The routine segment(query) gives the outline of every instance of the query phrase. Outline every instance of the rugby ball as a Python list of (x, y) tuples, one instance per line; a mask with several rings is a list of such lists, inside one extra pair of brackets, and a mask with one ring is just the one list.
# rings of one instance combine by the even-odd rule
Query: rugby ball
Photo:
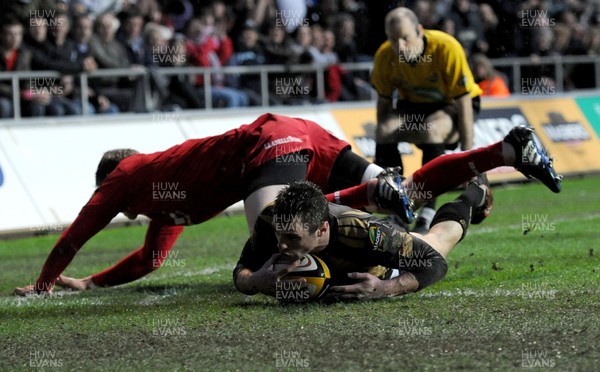
[[(300, 264), (296, 269), (285, 276), (277, 283), (276, 292), (276, 298), (281, 301), (292, 302), (302, 302), (317, 299), (325, 293), (330, 284), (331, 274), (327, 266), (323, 260), (316, 256), (311, 254), (307, 254), (300, 260)], [(306, 282), (304, 284), (288, 281), (295, 279), (300, 279), (305, 278)]]

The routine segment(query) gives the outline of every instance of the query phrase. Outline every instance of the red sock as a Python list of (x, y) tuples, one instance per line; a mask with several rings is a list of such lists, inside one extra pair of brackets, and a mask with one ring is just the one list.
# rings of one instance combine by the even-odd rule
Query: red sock
[(435, 197), (460, 185), (469, 180), (474, 176), (500, 166), (506, 166), (502, 153), (502, 142), (499, 142), (485, 147), (463, 152), (444, 155), (429, 162), (418, 170), (412, 174), (415, 192), (419, 190), (431, 192), (430, 197)]
[(369, 205), (368, 196), (368, 183), (363, 183), (363, 184), (331, 193), (326, 195), (327, 201), (332, 203), (345, 205), (353, 208), (357, 209), (365, 207)]

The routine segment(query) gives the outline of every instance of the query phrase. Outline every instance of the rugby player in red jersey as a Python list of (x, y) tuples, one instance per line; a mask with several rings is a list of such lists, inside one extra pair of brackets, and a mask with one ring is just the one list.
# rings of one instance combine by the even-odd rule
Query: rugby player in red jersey
[(376, 180), (382, 169), (351, 152), (349, 143), (339, 139), (313, 121), (265, 113), (252, 123), (216, 136), (190, 140), (161, 152), (142, 154), (126, 149), (107, 152), (100, 162), (96, 175), (97, 189), (69, 228), (64, 231), (45, 262), (41, 274), (34, 285), (15, 289), (15, 294), (51, 292), (56, 281), (82, 246), (109, 223), (120, 211), (130, 218), (143, 214), (150, 219), (144, 245), (107, 270), (83, 279), (60, 278), (58, 282), (77, 289), (123, 284), (140, 278), (158, 268), (186, 225), (199, 224), (213, 217), (240, 200), (244, 200), (248, 226), (252, 227), (258, 215), (267, 204), (273, 201), (278, 191), (292, 181), (306, 179), (332, 192), (328, 200), (360, 207), (376, 204), (380, 209), (403, 214), (411, 213), (407, 199), (401, 196), (399, 186), (400, 178), (389, 172)]
[[(289, 182), (307, 179), (327, 191), (335, 191), (327, 196), (328, 201), (360, 208), (375, 202), (380, 208), (395, 211), (407, 222), (412, 218), (411, 206), (399, 184), (401, 179), (397, 173), (386, 172), (351, 152), (347, 143), (338, 139), (315, 123), (305, 120), (270, 114), (265, 114), (252, 123), (217, 136), (188, 141), (164, 151), (145, 155), (127, 151), (110, 152), (100, 162), (96, 176), (98, 188), (73, 223), (61, 236), (44, 264), (42, 272), (34, 285), (15, 289), (15, 294), (51, 292), (56, 281), (68, 287), (79, 289), (117, 285), (133, 281), (157, 269), (186, 225), (198, 224), (211, 218), (239, 200), (244, 200), (248, 224), (253, 226), (259, 214)], [(540, 166), (539, 153), (528, 130), (527, 135), (511, 144), (502, 142), (470, 152), (448, 155), (415, 173), (404, 182), (420, 182), (435, 195), (462, 183), (478, 173), (502, 165), (514, 165), (524, 173), (540, 179), (551, 188), (561, 187), (546, 159)], [(132, 218), (141, 213), (151, 219), (143, 246), (106, 270), (82, 279), (62, 277), (62, 273), (83, 244), (108, 224), (120, 211)], [(162, 189), (169, 189), (176, 198), (160, 198)], [(531, 156), (532, 162), (514, 162), (515, 155), (520, 160)], [(360, 185), (347, 189), (343, 189), (351, 185)]]

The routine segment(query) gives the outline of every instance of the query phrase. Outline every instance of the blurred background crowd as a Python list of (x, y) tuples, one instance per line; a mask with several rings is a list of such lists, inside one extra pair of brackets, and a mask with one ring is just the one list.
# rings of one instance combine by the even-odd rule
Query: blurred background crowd
[[(478, 80), (487, 80), (497, 77), (506, 83), (508, 71), (493, 68), (490, 59), (513, 57), (532, 57), (600, 54), (600, 5), (598, 1), (566, 0), (562, 1), (430, 0), (402, 1), (376, 0), (158, 0), (3, 0), (0, 4), (1, 25), (0, 36), (0, 71), (54, 70), (60, 72), (60, 78), (32, 78), (21, 80), (19, 89), (22, 116), (56, 116), (81, 114), (80, 73), (106, 69), (124, 68), (133, 72), (120, 76), (93, 77), (89, 81), (89, 114), (204, 108), (206, 104), (203, 75), (180, 73), (163, 74), (161, 67), (201, 66), (206, 67), (308, 64), (325, 68), (325, 99), (316, 97), (314, 73), (273, 73), (269, 75), (269, 104), (310, 104), (324, 102), (365, 100), (372, 99), (368, 71), (351, 71), (343, 67), (342, 63), (371, 61), (376, 50), (385, 39), (384, 17), (389, 10), (400, 5), (410, 7), (414, 11), (425, 28), (442, 30), (456, 37), (463, 46)], [(214, 72), (210, 77), (212, 105), (219, 108), (261, 105), (261, 83), (259, 74), (226, 74)], [(594, 64), (571, 66), (564, 75), (564, 90), (594, 88)], [(11, 80), (0, 80), (0, 117), (8, 118), (14, 116)], [(522, 76), (553, 76), (553, 65), (523, 67)], [(153, 100), (151, 106), (143, 100), (145, 86), (136, 71), (149, 73)], [(493, 96), (494, 90), (483, 90)]]

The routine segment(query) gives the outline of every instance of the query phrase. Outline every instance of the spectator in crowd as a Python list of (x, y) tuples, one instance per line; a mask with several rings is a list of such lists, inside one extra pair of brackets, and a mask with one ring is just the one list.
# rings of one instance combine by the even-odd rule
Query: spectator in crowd
[(125, 48), (127, 52), (130, 65), (145, 65), (150, 63), (149, 60), (151, 57), (145, 48), (142, 32), (144, 27), (145, 22), (142, 13), (135, 7), (130, 7), (127, 11), (120, 14), (121, 27), (118, 31), (116, 38)]
[[(161, 110), (170, 111), (181, 109), (199, 109), (204, 107), (204, 103), (189, 75), (180, 73), (166, 76), (168, 96), (162, 97)], [(168, 46), (167, 50), (169, 54), (164, 60), (163, 66), (170, 67), (181, 67), (188, 66), (189, 57), (187, 54), (185, 36), (181, 34), (176, 34), (172, 39), (168, 41)]]
[[(75, 87), (73, 75), (63, 75), (59, 81), (59, 87), (60, 95), (52, 99), (52, 105), (58, 108), (62, 115), (81, 115), (82, 111), (81, 98), (80, 92)], [(90, 109), (89, 113), (92, 114), (94, 113), (93, 109)], [(92, 105), (87, 107), (93, 107)]]
[(341, 62), (358, 62), (363, 61), (360, 59), (355, 39), (356, 34), (355, 31), (355, 21), (348, 13), (340, 13), (337, 17), (335, 30), (336, 34), (336, 51)]
[[(70, 75), (75, 73), (96, 71), (97, 64), (94, 58), (87, 53), (82, 54), (78, 53), (74, 39), (68, 37), (71, 27), (71, 20), (68, 14), (60, 11), (57, 11), (51, 20), (52, 28), (47, 41), (45, 50), (49, 59), (55, 66), (52, 68), (66, 74), (61, 79), (61, 86), (64, 93), (63, 95), (66, 100), (60, 100), (66, 114), (79, 114), (82, 112), (81, 91), (77, 89), (79, 82)], [(93, 115), (97, 111), (93, 103), (99, 106), (99, 101), (105, 105), (105, 111), (111, 112), (119, 112), (114, 103), (112, 106), (106, 97), (94, 97), (90, 103), (88, 113)], [(95, 94), (91, 90), (90, 94)]]
[(477, 4), (472, 4), (470, 0), (455, 0), (448, 18), (453, 21), (455, 29), (455, 35), (465, 50), (467, 56), (474, 52), (487, 52), (488, 46), (484, 36), (483, 29), (478, 12)]
[(71, 27), (71, 19), (67, 13), (57, 12), (51, 20), (53, 26), (46, 42), (47, 46), (44, 49), (53, 64), (58, 65), (53, 68), (64, 73), (75, 73), (83, 71), (88, 72), (93, 71), (97, 69), (97, 64), (93, 57), (86, 55), (79, 55), (74, 40), (68, 37)]
[(133, 8), (135, 10), (141, 14), (144, 19), (148, 22), (152, 22), (160, 24), (163, 18), (163, 14), (160, 6), (157, 0), (137, 0), (134, 2), (126, 2), (126, 4), (123, 4), (123, 11), (126, 12)]
[(111, 11), (98, 16), (95, 21), (95, 31), (90, 41), (90, 46), (91, 54), (97, 63), (99, 68), (116, 69), (129, 67), (130, 63), (128, 57), (127, 52), (122, 44), (115, 39), (115, 35), (118, 28), (118, 22), (116, 17)]
[(264, 43), (266, 52), (267, 64), (288, 64), (293, 58), (294, 54), (292, 48), (292, 42), (291, 40), (282, 27), (277, 26), (276, 22), (272, 22), (269, 27), (267, 36)]
[[(50, 50), (50, 46), (47, 37), (50, 20), (35, 14), (30, 20), (28, 31), (25, 37), (25, 44), (33, 53), (31, 66), (33, 70), (56, 70), (62, 72), (70, 72), (69, 68), (75, 67), (68, 64), (62, 65), (61, 60), (52, 58)], [(46, 109), (46, 114), (54, 116), (74, 115), (78, 112), (74, 105), (64, 94), (64, 89), (57, 78), (35, 79), (39, 89), (47, 89), (51, 94), (51, 100)], [(79, 66), (76, 66), (76, 71), (80, 71)], [(38, 83), (43, 81), (43, 85)]]
[(112, 12), (115, 14), (119, 13), (122, 9), (124, 4), (128, 0), (71, 0), (71, 9), (75, 8), (75, 13), (80, 15), (85, 14), (89, 14), (92, 18), (96, 18), (103, 13)]
[(413, 10), (415, 14), (420, 21), (424, 28), (429, 29), (435, 29), (439, 21), (438, 15), (435, 10), (433, 4), (432, 0), (416, 0), (413, 6)]
[(39, 14), (43, 16), (56, 10), (56, 4), (55, 0), (2, 0), (0, 3), (0, 15), (6, 16), (11, 15), (19, 20), (22, 25), (29, 25), (29, 20)]
[[(232, 40), (225, 34), (221, 33), (215, 33), (215, 22), (214, 15), (206, 8), (200, 17), (191, 19), (187, 29), (187, 41), (186, 46), (191, 64), (197, 66), (218, 68), (227, 64), (233, 53), (233, 47)], [(211, 87), (212, 101), (225, 107), (233, 107), (248, 106), (249, 102), (247, 94), (242, 91), (229, 87), (225, 86), (224, 75), (220, 73), (213, 73), (211, 77)], [(196, 85), (200, 88), (199, 93), (204, 95), (204, 77), (200, 74), (196, 80)]]
[(482, 96), (506, 97), (510, 95), (510, 92), (506, 84), (506, 77), (500, 72), (494, 68), (490, 60), (483, 54), (478, 53), (471, 56), (475, 81), (478, 84), (482, 91)]
[[(95, 61), (94, 57), (93, 57), (90, 43), (93, 35), (93, 21), (89, 15), (83, 15), (75, 18), (73, 28), (73, 39), (74, 49), (72, 52), (76, 57), (77, 60), (84, 60), (91, 58)], [(89, 82), (90, 86), (90, 99), (95, 107), (95, 113), (115, 113), (121, 110), (105, 95), (101, 92), (102, 86), (96, 81), (92, 80)]]
[[(94, 23), (94, 28), (95, 32), (91, 37), (89, 41), (90, 54), (96, 61), (99, 69), (121, 69), (130, 67), (130, 63), (128, 57), (127, 52), (121, 43), (115, 39), (116, 32), (118, 28), (118, 22), (116, 16), (111, 12), (101, 14), (97, 17)], [(145, 108), (145, 103), (143, 100), (143, 87), (141, 77), (133, 77), (109, 77), (96, 79), (97, 83), (95, 87), (98, 91), (98, 93), (104, 95), (119, 106), (120, 111), (144, 112)]]
[(318, 19), (319, 23), (325, 28), (335, 30), (337, 22), (337, 16), (340, 12), (339, 2), (336, 0), (321, 0), (319, 3), (319, 12), (320, 18)]
[[(0, 71), (31, 71), (33, 55), (32, 51), (22, 44), (24, 31), (21, 22), (15, 16), (6, 16), (1, 20), (0, 29), (0, 50), (2, 58), (0, 58)], [(20, 81), (21, 110), (24, 116), (34, 116), (55, 115), (57, 114), (50, 105), (51, 99), (51, 87), (45, 85), (44, 80), (30, 80)], [(14, 116), (12, 94), (13, 96), (12, 86), (10, 81), (0, 81), (0, 117), (5, 118)]]
[(230, 12), (230, 10), (227, 6), (224, 1), (220, 0), (213, 0), (209, 8), (214, 17), (215, 21), (215, 34), (225, 34), (230, 35), (231, 30), (233, 25), (233, 18)]
[(240, 36), (247, 22), (253, 23), (256, 27), (260, 36), (268, 34), (268, 29), (270, 26), (270, 22), (264, 21), (271, 18), (275, 24), (276, 14), (276, 9), (273, 0), (238, 0), (233, 6), (233, 13), (235, 18), (231, 29), (230, 30), (230, 34), (233, 38)]
[(319, 49), (321, 53), (323, 60), (330, 64), (334, 64), (338, 63), (338, 57), (335, 51), (335, 47), (336, 43), (335, 36), (334, 32), (328, 29), (323, 31), (323, 42), (321, 48)]
[[(363, 62), (372, 60), (372, 57), (360, 54), (355, 41), (356, 31), (354, 18), (346, 13), (341, 13), (337, 15), (334, 32), (335, 32), (335, 50), (340, 63)], [(342, 81), (343, 87), (342, 100), (358, 100), (364, 97), (364, 93), (365, 87), (371, 86), (368, 82), (369, 78), (366, 72), (349, 72), (344, 74)], [(370, 88), (367, 89), (370, 96)]]
[(444, 32), (456, 38), (456, 25), (453, 19), (452, 19), (448, 17), (445, 17), (440, 20), (440, 24), (439, 29)]
[(292, 44), (292, 49), (294, 58), (292, 62), (297, 63), (301, 60), (312, 62), (313, 60), (313, 54), (310, 50), (312, 46), (312, 34), (310, 26), (299, 26), (295, 31), (295, 36), (294, 41)]
[(166, 1), (164, 4), (163, 14), (161, 23), (172, 29), (174, 31), (180, 33), (186, 32), (185, 31), (186, 26), (194, 15), (194, 8), (190, 0), (176, 0), (172, 1)]
[(147, 65), (153, 91), (154, 106), (162, 111), (172, 111), (184, 108), (202, 108), (204, 104), (198, 94), (188, 75), (184, 74), (163, 74), (159, 67), (182, 67), (187, 65), (188, 58), (185, 46), (185, 38), (180, 33), (174, 39), (171, 29), (165, 26), (154, 23), (148, 23), (144, 32), (144, 38), (147, 49), (152, 51), (152, 64), (148, 66)]
[[(307, 51), (311, 54), (314, 64), (317, 65), (326, 67), (338, 63), (338, 57), (334, 50), (335, 46), (335, 35), (329, 30), (324, 30), (320, 25), (316, 24), (311, 26), (312, 42)], [(328, 40), (326, 40), (326, 32), (327, 34)]]
[[(248, 20), (242, 31), (236, 51), (228, 63), (232, 66), (261, 66), (266, 64), (266, 57), (264, 48), (259, 41), (259, 37), (258, 30), (254, 21)], [(249, 96), (249, 104), (254, 107), (262, 104), (262, 92), (260, 75), (256, 74), (241, 74), (239, 75), (230, 75), (230, 85), (243, 91)], [(282, 103), (276, 100), (272, 95), (269, 95), (269, 104), (273, 105)]]
[[(355, 34), (354, 38), (359, 54), (363, 56), (367, 56), (365, 50), (368, 44), (372, 42), (368, 37), (368, 29), (372, 23), (370, 15), (366, 6), (363, 2), (356, 0), (340, 0), (340, 12), (344, 12), (348, 14), (353, 18), (354, 22)], [(366, 59), (371, 60), (370, 55)]]

